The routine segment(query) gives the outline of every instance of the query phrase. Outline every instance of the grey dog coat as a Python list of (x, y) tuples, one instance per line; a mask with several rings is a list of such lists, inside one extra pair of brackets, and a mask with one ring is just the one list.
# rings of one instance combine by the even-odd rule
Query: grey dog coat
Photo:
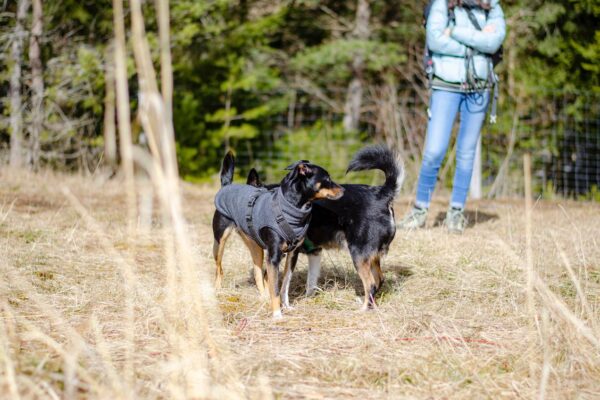
[(310, 203), (306, 206), (299, 208), (288, 202), (285, 198), (280, 187), (270, 190), (242, 184), (230, 184), (221, 188), (215, 198), (216, 209), (225, 216), (233, 220), (237, 228), (257, 242), (265, 250), (267, 245), (260, 239), (258, 232), (266, 226), (276, 232), (285, 239), (288, 245), (293, 247), (303, 238), (306, 233), (310, 219), (312, 207)]

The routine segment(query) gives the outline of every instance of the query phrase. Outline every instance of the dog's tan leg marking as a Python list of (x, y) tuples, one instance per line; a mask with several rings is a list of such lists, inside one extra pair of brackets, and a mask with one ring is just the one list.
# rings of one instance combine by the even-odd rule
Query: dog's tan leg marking
[(222, 283), (223, 275), (222, 262), (225, 244), (232, 232), (234, 227), (230, 226), (231, 227), (226, 228), (219, 242), (214, 241), (213, 248), (213, 255), (215, 259), (216, 266), (215, 288), (220, 290)]
[(377, 290), (379, 290), (380, 289), (382, 285), (384, 280), (384, 276), (381, 267), (381, 260), (379, 256), (375, 256), (371, 265), (371, 272), (373, 276), (376, 286)]
[(374, 308), (376, 305), (374, 299), (371, 299), (371, 288), (375, 287), (375, 280), (371, 271), (372, 259), (368, 259), (364, 260), (360, 260), (357, 265), (357, 271), (362, 281), (365, 294), (363, 304), (361, 308), (362, 311), (367, 311), (371, 304)]
[(282, 318), (281, 309), (281, 300), (279, 295), (277, 292), (277, 267), (273, 265), (268, 258), (266, 263), (267, 267), (267, 275), (269, 292), (271, 301), (271, 305), (273, 318)]
[(264, 253), (263, 249), (253, 240), (246, 235), (240, 231), (240, 235), (249, 251), (250, 251), (253, 262), (254, 279), (260, 295), (264, 297), (266, 294), (265, 289), (265, 285), (262, 266), (263, 265)]

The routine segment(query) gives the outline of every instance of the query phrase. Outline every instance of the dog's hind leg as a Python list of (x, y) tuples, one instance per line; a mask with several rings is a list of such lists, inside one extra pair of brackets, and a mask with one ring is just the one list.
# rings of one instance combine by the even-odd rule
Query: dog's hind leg
[(282, 306), (287, 309), (291, 309), (292, 308), (289, 303), (289, 286), (291, 281), (292, 275), (296, 265), (298, 257), (299, 251), (294, 251), (287, 254), (283, 277), (282, 281), (281, 294), (281, 298)]
[(235, 226), (232, 221), (217, 212), (216, 212), (213, 218), (213, 231), (214, 235), (213, 254), (216, 265), (215, 288), (221, 288), (223, 276), (222, 262), (225, 244)]
[(373, 262), (373, 258), (361, 258), (357, 260), (354, 260), (355, 266), (363, 284), (364, 292), (364, 301), (361, 310), (365, 311), (376, 306), (375, 300), (375, 296), (377, 289), (376, 282), (373, 275), (371, 271)]
[(262, 268), (264, 256), (264, 251), (255, 241), (251, 239), (246, 235), (240, 232), (240, 235), (249, 251), (250, 251), (253, 263), (253, 272), (255, 283), (260, 294), (263, 298), (266, 294), (265, 289), (265, 284), (263, 272)]
[(380, 289), (383, 284), (384, 280), (384, 276), (381, 267), (381, 260), (380, 256), (375, 256), (373, 259), (371, 266), (371, 273), (375, 282), (376, 286), (376, 292)]

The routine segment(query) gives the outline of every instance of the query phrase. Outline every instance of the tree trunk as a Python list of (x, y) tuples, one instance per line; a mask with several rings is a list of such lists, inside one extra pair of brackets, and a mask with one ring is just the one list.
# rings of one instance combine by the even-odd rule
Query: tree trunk
[(29, 0), (18, 0), (16, 20), (14, 34), (14, 39), (12, 44), (11, 55), (13, 66), (10, 82), (10, 125), (11, 129), (10, 150), (10, 165), (13, 167), (21, 167), (23, 163), (22, 134), (23, 126), (21, 94), (21, 69), (23, 50), (23, 43), (25, 34), (24, 27), (24, 21), (27, 15), (27, 11), (29, 7)]
[(114, 45), (110, 44), (106, 52), (105, 71), (105, 88), (104, 111), (104, 121), (103, 125), (104, 141), (104, 156), (106, 164), (112, 169), (114, 169), (117, 163), (116, 137), (115, 116), (115, 84), (114, 57), (111, 56), (114, 54)]
[(44, 109), (43, 105), (44, 91), (43, 72), (41, 56), (40, 45), (43, 27), (43, 15), (42, 0), (32, 0), (32, 24), (29, 47), (29, 61), (31, 69), (32, 79), (31, 87), (32, 93), (32, 118), (30, 144), (31, 148), (30, 161), (34, 170), (38, 170), (40, 159), (40, 138), (42, 130), (44, 117)]
[[(359, 51), (355, 56), (352, 65), (352, 71), (353, 77), (348, 87), (344, 111), (343, 126), (346, 131), (358, 130), (362, 101), (363, 86), (364, 54)], [(352, 38), (362, 40), (368, 40), (370, 36), (370, 28), (369, 24), (370, 14), (370, 7), (369, 0), (358, 0), (356, 15), (355, 27), (352, 33)]]
[(167, 115), (166, 120), (172, 121), (173, 76), (172, 67), (172, 62), (170, 42), (170, 34), (169, 6), (168, 1), (155, 0), (155, 4), (158, 11), (157, 15), (159, 28), (160, 53), (161, 67), (161, 88), (165, 109)]
[[(127, 62), (125, 24), (124, 19), (123, 0), (113, 0), (113, 13), (115, 32), (115, 40), (114, 53), (115, 61), (114, 66), (116, 93), (117, 122), (119, 137), (119, 148), (120, 152), (122, 169), (124, 173), (127, 203), (128, 217), (128, 229), (131, 234), (135, 225), (135, 221), (137, 217), (133, 155), (132, 142), (129, 91), (127, 72)], [(142, 97), (140, 96), (140, 108), (143, 104)], [(146, 133), (152, 141), (152, 134)], [(156, 142), (151, 141), (151, 145), (156, 146)]]

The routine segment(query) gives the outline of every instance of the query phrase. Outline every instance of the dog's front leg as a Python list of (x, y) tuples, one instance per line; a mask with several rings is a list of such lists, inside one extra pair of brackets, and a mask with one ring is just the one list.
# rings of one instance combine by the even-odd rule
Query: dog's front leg
[(296, 265), (298, 257), (299, 251), (295, 250), (287, 254), (282, 283), (281, 294), (282, 304), (284, 308), (288, 309), (292, 308), (289, 303), (289, 286), (291, 281), (292, 275)]
[(268, 285), (271, 302), (272, 314), (274, 319), (282, 318), (281, 307), (281, 302), (279, 290), (279, 267), (283, 254), (282, 250), (277, 246), (271, 246), (267, 251), (267, 275)]
[(312, 296), (318, 288), (317, 284), (320, 274), (320, 269), (321, 265), (320, 260), (320, 251), (312, 254), (308, 254), (308, 263), (309, 261), (308, 270), (306, 288), (306, 296)]

